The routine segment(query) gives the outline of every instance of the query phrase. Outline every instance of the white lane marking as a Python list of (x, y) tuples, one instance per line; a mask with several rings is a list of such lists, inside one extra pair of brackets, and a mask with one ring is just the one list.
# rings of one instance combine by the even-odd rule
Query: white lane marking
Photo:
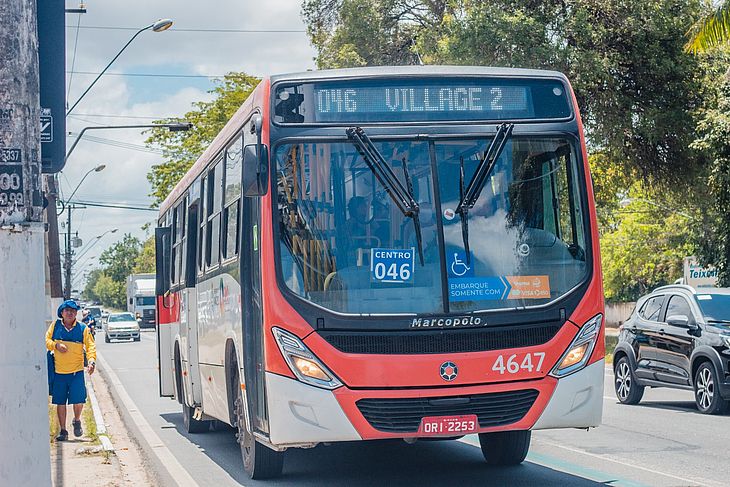
[(580, 454), (628, 467), (645, 471), (657, 475), (659, 475), (677, 480), (682, 482), (686, 485), (701, 485), (705, 486), (709, 484), (703, 484), (693, 479), (688, 479), (641, 466), (633, 463), (614, 459), (603, 455), (596, 454), (573, 448), (549, 441), (539, 439), (538, 442), (557, 448), (560, 448), (571, 452)]
[(151, 426), (144, 417), (141, 412), (127, 392), (116, 374), (97, 350), (97, 360), (108, 376), (112, 385), (116, 390), (125, 408), (140, 431), (145, 440), (150, 446), (152, 451), (176, 483), (180, 486), (197, 486), (198, 484), (178, 461), (176, 458), (159, 437)]

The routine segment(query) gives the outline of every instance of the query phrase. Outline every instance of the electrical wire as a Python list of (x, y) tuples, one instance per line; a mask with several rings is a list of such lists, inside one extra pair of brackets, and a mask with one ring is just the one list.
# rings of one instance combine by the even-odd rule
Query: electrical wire
[(76, 29), (75, 39), (72, 60), (70, 75), (67, 90), (67, 94), (66, 99), (70, 98), (70, 92), (73, 79), (74, 69), (75, 65), (75, 61), (77, 50), (78, 40), (80, 29), (80, 23), (82, 15), (83, 14), (79, 13), (78, 18)]
[(174, 117), (175, 116), (161, 117), (144, 116), (124, 115), (101, 114), (77, 113), (69, 115), (68, 118), (77, 118), (81, 116), (88, 117), (99, 117), (110, 118), (133, 119), (156, 120), (166, 120), (176, 118), (182, 118), (178, 116)]
[[(149, 77), (172, 78), (198, 78), (203, 79), (220, 78), (224, 78), (224, 75), (206, 75), (186, 74), (164, 73), (132, 73), (110, 72), (106, 72), (103, 76), (114, 76), (137, 77)], [(101, 73), (86, 71), (72, 71), (66, 71), (67, 74), (98, 75)]]
[(150, 207), (139, 207), (124, 205), (108, 203), (99, 203), (84, 201), (77, 200), (69, 203), (83, 205), (91, 207), (109, 208), (116, 209), (121, 209), (139, 211), (145, 211), (158, 212), (160, 208)]
[[(268, 34), (285, 33), (306, 33), (306, 30), (298, 29), (218, 29), (202, 28), (198, 29), (186, 28), (176, 28), (171, 29), (167, 32), (181, 32), (216, 33), (248, 33), (259, 34), (264, 33)], [(101, 26), (100, 26), (83, 26), (82, 29), (105, 30), (115, 30), (138, 31), (138, 27)]]

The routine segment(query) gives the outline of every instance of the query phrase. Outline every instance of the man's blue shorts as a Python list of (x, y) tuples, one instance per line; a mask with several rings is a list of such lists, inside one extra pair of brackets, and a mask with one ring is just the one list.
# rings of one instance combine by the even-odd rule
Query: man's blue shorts
[(86, 402), (86, 396), (87, 396), (84, 378), (84, 370), (69, 374), (55, 374), (52, 389), (52, 404), (56, 405), (75, 404), (82, 404)]

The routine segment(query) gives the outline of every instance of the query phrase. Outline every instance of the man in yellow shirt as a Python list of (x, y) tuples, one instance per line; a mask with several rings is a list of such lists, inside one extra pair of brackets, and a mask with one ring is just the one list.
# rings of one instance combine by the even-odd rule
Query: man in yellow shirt
[(84, 351), (88, 362), (88, 370), (90, 375), (94, 372), (96, 355), (95, 343), (88, 327), (76, 321), (76, 317), (79, 307), (75, 301), (67, 300), (60, 305), (57, 312), (59, 319), (50, 326), (46, 334), (46, 346), (48, 350), (53, 352), (55, 369), (51, 386), (52, 401), (57, 407), (57, 414), (61, 430), (57, 438), (58, 442), (68, 440), (68, 432), (66, 428), (66, 418), (67, 404), (72, 404), (74, 416), (72, 423), (75, 437), (80, 437), (83, 433), (80, 420), (83, 407), (86, 401), (86, 389), (84, 379)]

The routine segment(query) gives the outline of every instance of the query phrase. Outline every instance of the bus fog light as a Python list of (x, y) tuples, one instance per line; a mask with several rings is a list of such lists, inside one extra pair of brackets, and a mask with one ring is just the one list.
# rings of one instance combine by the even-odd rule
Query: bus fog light
[(343, 385), (335, 376), (308, 348), (297, 336), (280, 328), (274, 327), (272, 331), (278, 346), (287, 364), (299, 381), (311, 385), (322, 388), (332, 390)]
[(294, 366), (305, 376), (325, 381), (330, 381), (331, 377), (327, 374), (314, 362), (310, 360), (303, 358), (294, 356), (293, 359)]
[(594, 349), (601, 327), (603, 315), (599, 314), (589, 320), (582, 326), (580, 330), (556, 365), (550, 373), (550, 375), (560, 378), (575, 372), (585, 367)]

